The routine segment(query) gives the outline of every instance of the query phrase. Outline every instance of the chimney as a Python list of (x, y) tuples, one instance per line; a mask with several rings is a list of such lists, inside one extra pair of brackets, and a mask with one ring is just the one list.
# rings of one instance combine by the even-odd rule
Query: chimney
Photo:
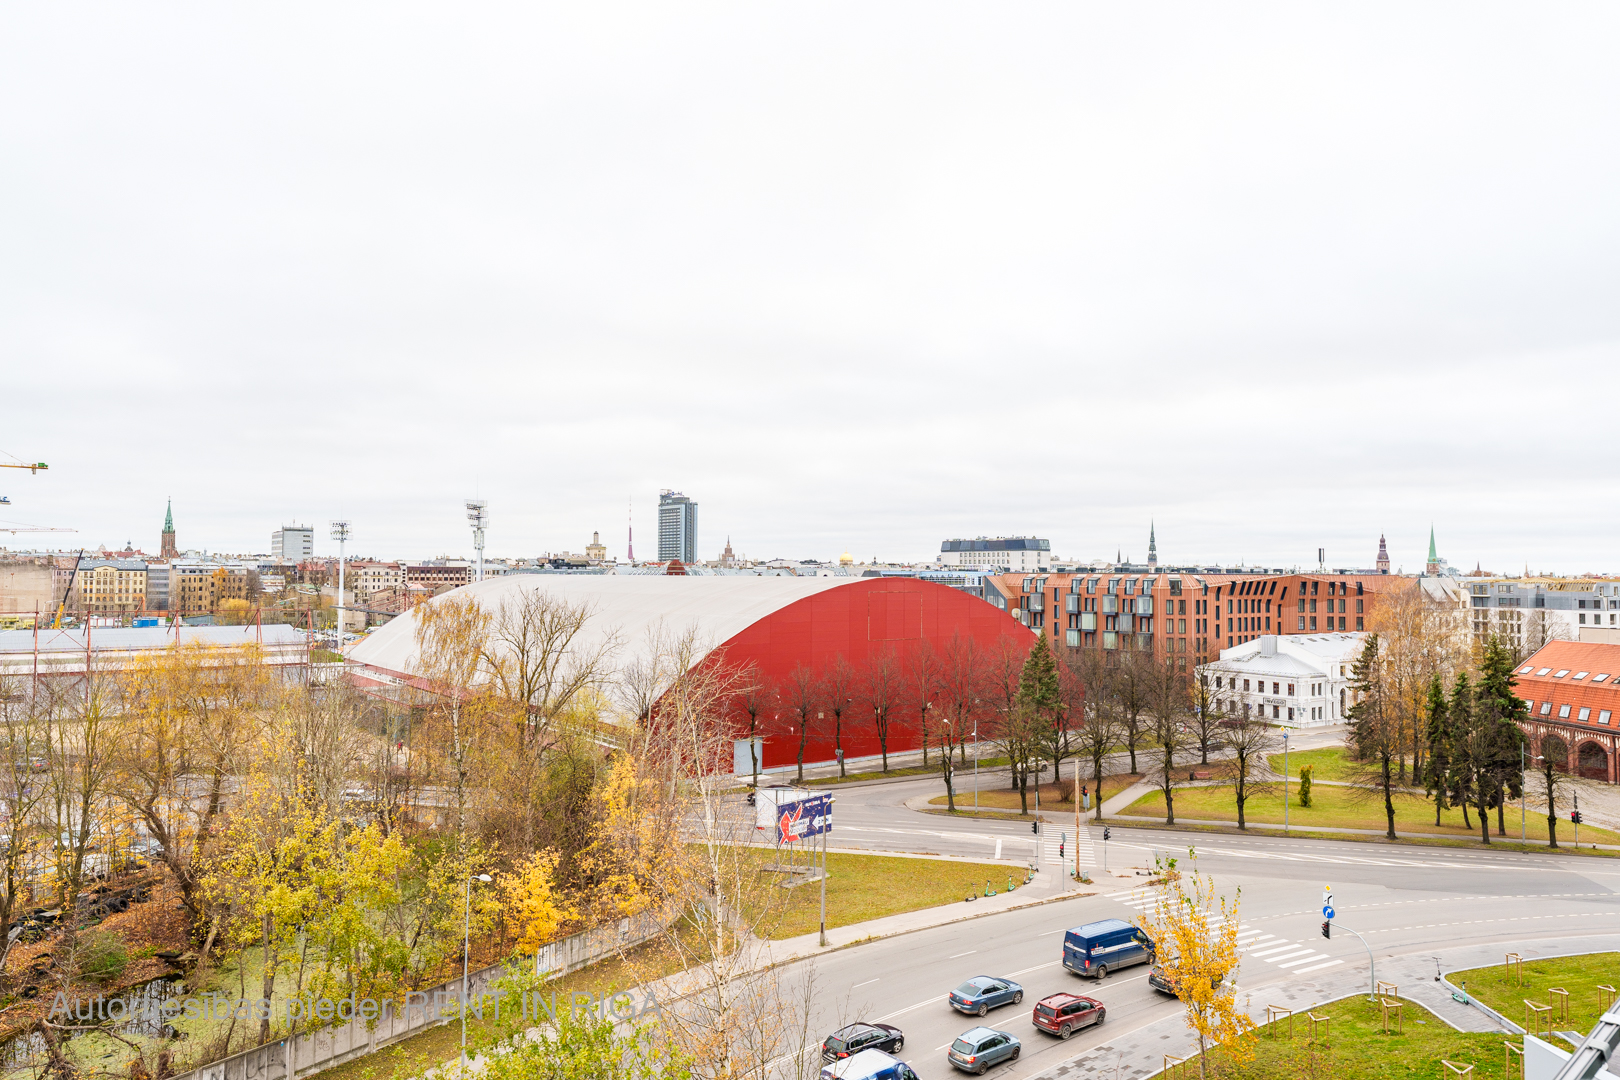
[(1259, 638), (1260, 648), (1260, 655), (1269, 657), (1277, 655), (1277, 635), (1263, 635)]

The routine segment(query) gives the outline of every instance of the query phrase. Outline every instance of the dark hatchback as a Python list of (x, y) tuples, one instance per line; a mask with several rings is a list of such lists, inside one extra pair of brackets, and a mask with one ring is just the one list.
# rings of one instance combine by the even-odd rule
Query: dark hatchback
[(897, 1054), (904, 1048), (904, 1035), (900, 1029), (884, 1024), (862, 1022), (848, 1025), (832, 1033), (821, 1044), (823, 1062), (831, 1062), (852, 1056), (864, 1050), (877, 1050), (890, 1054)]
[(992, 977), (976, 977), (965, 982), (950, 993), (948, 1000), (951, 1006), (961, 1012), (983, 1016), (992, 1008), (1021, 1002), (1023, 997), (1022, 986), (1008, 979)]

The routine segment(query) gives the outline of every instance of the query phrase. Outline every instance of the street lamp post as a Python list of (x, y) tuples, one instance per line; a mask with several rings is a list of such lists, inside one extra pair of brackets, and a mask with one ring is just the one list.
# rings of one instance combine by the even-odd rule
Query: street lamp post
[[(464, 959), (463, 982), (459, 1012), (461, 1024), (461, 1050), (460, 1054), (461, 1072), (464, 1076), (467, 1065), (466, 1040), (466, 1024), (465, 1019), (467, 1009), (470, 948), (470, 886), (475, 877), (469, 876), (466, 881), (464, 904)], [(486, 874), (476, 875), (476, 880), (486, 883), (492, 882), (492, 878)]]
[(1284, 802), (1285, 820), (1285, 834), (1288, 833), (1289, 776), (1288, 756), (1289, 748), (1289, 729), (1283, 728), (1283, 736), (1285, 755), (1284, 780), (1285, 784)]
[(975, 756), (974, 761), (974, 811), (978, 812), (979, 776), (979, 767), (980, 749), (977, 730), (977, 715), (975, 715), (973, 723), (973, 735)]

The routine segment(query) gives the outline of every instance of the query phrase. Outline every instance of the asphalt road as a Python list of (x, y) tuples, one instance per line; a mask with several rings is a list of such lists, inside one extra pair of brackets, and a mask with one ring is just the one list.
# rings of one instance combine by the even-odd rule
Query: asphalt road
[[(1107, 850), (1111, 869), (1149, 865), (1155, 850), (1181, 857), (1195, 844), (1199, 869), (1212, 875), (1220, 892), (1237, 897), (1245, 955), (1236, 981), (1259, 1001), (1266, 986), (1336, 968), (1366, 971), (1367, 951), (1352, 934), (1320, 937), (1322, 886), (1333, 886), (1337, 925), (1362, 932), (1377, 956), (1428, 954), (1437, 948), (1494, 942), (1508, 946), (1609, 928), (1620, 912), (1620, 860), (1300, 839), (1266, 835), (1240, 837), (1117, 828)], [(1178, 1013), (1179, 1004), (1149, 989), (1144, 966), (1123, 970), (1098, 985), (1060, 968), (1062, 930), (1100, 917), (1130, 918), (1145, 901), (1137, 876), (1104, 875), (1099, 867), (1092, 872), (1104, 893), (1003, 913), (843, 950), (797, 966), (790, 978), (815, 978), (816, 1030), (825, 1033), (853, 1020), (879, 1020), (899, 1026), (907, 1035), (904, 1056), (926, 1080), (953, 1075), (944, 1051), (957, 1034), (982, 1022), (953, 1012), (944, 1000), (948, 990), (974, 975), (1010, 976), (1025, 987), (1025, 1002), (994, 1011), (982, 1023), (1014, 1033), (1025, 1045), (1020, 1060), (991, 1071), (995, 1077), (1021, 1077), (1040, 1071), (1135, 1028)], [(1028, 825), (979, 819), (949, 820), (901, 808), (910, 783), (838, 790), (833, 845), (991, 857), (999, 839), (1004, 858), (1015, 858), (1016, 844), (1030, 850)], [(1105, 1002), (1107, 1023), (1064, 1042), (1033, 1029), (1029, 1014), (1040, 997), (1059, 991), (1086, 993)], [(1091, 829), (1091, 857), (1101, 863), (1100, 830)]]

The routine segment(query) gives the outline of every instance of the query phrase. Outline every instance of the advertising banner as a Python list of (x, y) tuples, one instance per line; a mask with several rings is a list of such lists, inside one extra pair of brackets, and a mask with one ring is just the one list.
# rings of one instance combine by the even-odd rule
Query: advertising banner
[(832, 796), (828, 795), (817, 795), (797, 801), (778, 804), (776, 823), (776, 843), (781, 844), (802, 841), (831, 831)]

